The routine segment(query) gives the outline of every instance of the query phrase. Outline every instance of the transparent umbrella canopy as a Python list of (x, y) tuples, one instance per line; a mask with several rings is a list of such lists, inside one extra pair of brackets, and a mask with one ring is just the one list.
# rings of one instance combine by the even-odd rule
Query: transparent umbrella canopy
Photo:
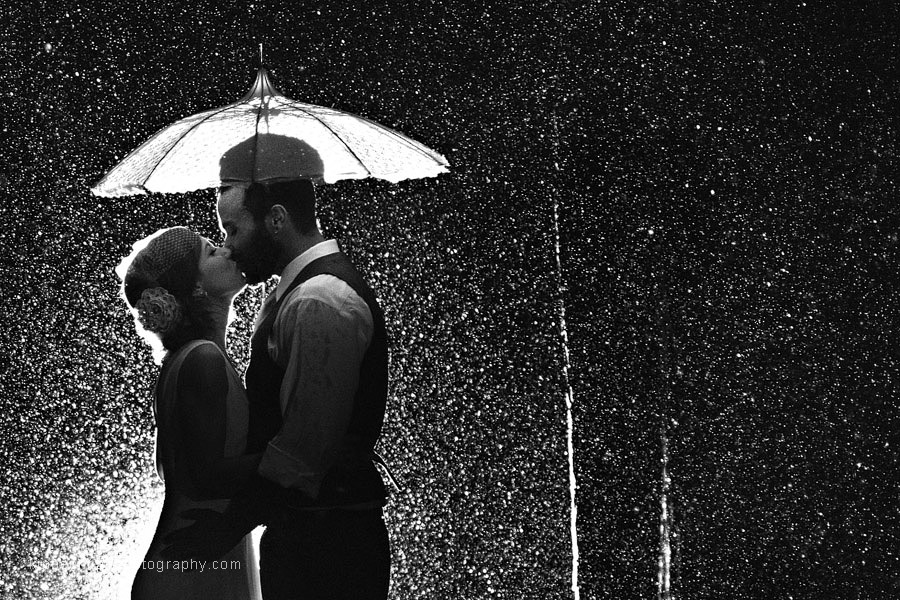
[(394, 182), (412, 178), (432, 177), (447, 171), (449, 164), (444, 157), (420, 143), (368, 119), (334, 109), (295, 101), (280, 94), (271, 84), (266, 70), (261, 66), (251, 90), (237, 102), (184, 118), (160, 130), (110, 170), (91, 190), (97, 196), (121, 196), (151, 192), (180, 193), (219, 186), (223, 183), (269, 182), (302, 178), (325, 183), (346, 179), (373, 177)]

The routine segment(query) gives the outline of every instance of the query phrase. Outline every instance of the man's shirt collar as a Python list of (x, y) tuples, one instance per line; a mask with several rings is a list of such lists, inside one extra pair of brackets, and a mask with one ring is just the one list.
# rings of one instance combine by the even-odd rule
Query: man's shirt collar
[(311, 247), (291, 261), (283, 270), (276, 289), (276, 301), (280, 300), (285, 290), (301, 271), (313, 261), (324, 256), (341, 251), (335, 239), (330, 239), (319, 243)]

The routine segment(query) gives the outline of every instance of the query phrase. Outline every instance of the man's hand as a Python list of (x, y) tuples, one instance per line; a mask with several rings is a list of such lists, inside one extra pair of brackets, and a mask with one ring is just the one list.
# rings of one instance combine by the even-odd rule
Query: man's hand
[(164, 558), (174, 560), (186, 560), (193, 559), (210, 561), (219, 559), (233, 548), (248, 533), (247, 526), (226, 514), (210, 509), (191, 509), (180, 513), (182, 518), (194, 520), (193, 524), (176, 530), (168, 534), (163, 540), (166, 545), (160, 553)]

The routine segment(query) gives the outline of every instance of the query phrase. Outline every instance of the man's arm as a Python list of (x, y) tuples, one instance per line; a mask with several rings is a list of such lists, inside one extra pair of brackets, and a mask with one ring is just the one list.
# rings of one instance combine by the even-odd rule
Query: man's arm
[(344, 282), (330, 275), (315, 277), (293, 291), (279, 312), (274, 328), (275, 358), (287, 368), (280, 395), (283, 414), (283, 427), (267, 447), (259, 466), (260, 475), (286, 488), (298, 490), (311, 499), (318, 496), (323, 477), (335, 460), (347, 431), (358, 383), (360, 365), (371, 338), (373, 329), (371, 313), (363, 300)]

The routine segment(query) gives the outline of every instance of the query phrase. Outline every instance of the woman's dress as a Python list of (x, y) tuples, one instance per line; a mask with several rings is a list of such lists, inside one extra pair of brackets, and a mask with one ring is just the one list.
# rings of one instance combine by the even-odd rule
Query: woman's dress
[[(157, 445), (157, 471), (166, 483), (164, 503), (153, 540), (132, 586), (132, 598), (143, 600), (190, 599), (207, 600), (261, 600), (256, 554), (249, 534), (219, 561), (194, 561), (194, 570), (183, 570), (189, 562), (168, 560), (159, 555), (165, 544), (164, 539), (170, 532), (194, 523), (179, 516), (183, 511), (196, 508), (207, 508), (223, 512), (229, 500), (196, 500), (189, 497), (180, 483), (189, 481), (188, 466), (191, 460), (178, 443), (177, 414), (177, 381), (182, 364), (191, 351), (203, 344), (216, 344), (205, 340), (196, 340), (185, 345), (167, 358), (156, 389)], [(248, 407), (246, 395), (239, 376), (224, 354), (228, 380), (226, 408), (226, 430), (224, 456), (238, 456), (245, 452), (248, 423)]]

